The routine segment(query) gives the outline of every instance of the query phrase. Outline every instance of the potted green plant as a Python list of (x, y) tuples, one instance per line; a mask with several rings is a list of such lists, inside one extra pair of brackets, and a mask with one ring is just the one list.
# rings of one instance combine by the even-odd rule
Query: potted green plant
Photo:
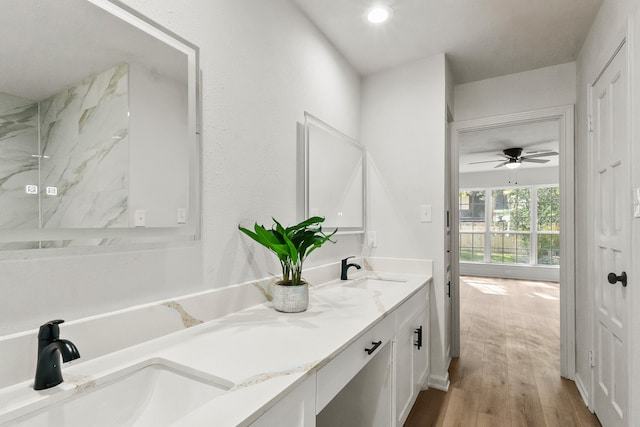
[(328, 235), (324, 233), (320, 224), (326, 220), (322, 217), (312, 217), (293, 226), (285, 228), (273, 217), (274, 225), (270, 230), (256, 223), (254, 227), (254, 231), (238, 226), (239, 230), (274, 253), (278, 258), (282, 268), (282, 279), (274, 285), (272, 297), (275, 309), (279, 311), (292, 313), (305, 311), (308, 306), (308, 287), (302, 276), (303, 263), (312, 252), (328, 241), (336, 243), (330, 239), (336, 233), (337, 229)]

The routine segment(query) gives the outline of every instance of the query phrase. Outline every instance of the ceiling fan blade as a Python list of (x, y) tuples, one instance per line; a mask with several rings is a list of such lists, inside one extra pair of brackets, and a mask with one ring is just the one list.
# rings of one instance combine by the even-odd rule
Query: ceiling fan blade
[(477, 164), (484, 163), (499, 162), (503, 162), (503, 160), (488, 160), (490, 161), (485, 161), (471, 162), (467, 164)]
[(495, 166), (495, 168), (499, 168), (509, 163), (509, 161), (503, 161), (505, 162), (501, 162), (499, 165)]
[(525, 158), (521, 158), (520, 161), (521, 162), (541, 163), (546, 163), (550, 161), (549, 159), (537, 159)]
[(557, 155), (560, 153), (556, 152), (552, 151), (553, 152), (545, 152), (536, 154), (526, 155), (528, 156), (523, 156), (522, 159), (529, 158), (533, 158), (551, 156)]

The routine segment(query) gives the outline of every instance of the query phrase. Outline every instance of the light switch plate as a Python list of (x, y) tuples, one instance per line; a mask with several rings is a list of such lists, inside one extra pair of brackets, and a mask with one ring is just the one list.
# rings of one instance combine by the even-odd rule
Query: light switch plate
[(177, 223), (180, 224), (186, 224), (186, 209), (184, 208), (178, 208), (177, 213)]
[(144, 210), (135, 210), (134, 216), (135, 226), (138, 227), (144, 227), (146, 224), (146, 211)]
[(635, 188), (633, 191), (633, 208), (634, 218), (640, 218), (640, 188)]
[(420, 206), (420, 222), (424, 223), (428, 223), (432, 222), (432, 206), (429, 204), (425, 204)]

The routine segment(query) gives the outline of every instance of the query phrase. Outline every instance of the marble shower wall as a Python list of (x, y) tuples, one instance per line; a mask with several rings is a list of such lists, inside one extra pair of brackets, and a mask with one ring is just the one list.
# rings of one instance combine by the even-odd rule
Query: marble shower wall
[[(128, 227), (129, 154), (128, 133), (128, 64), (121, 64), (116, 67), (84, 80), (78, 84), (40, 102), (41, 155), (42, 228), (85, 228)], [(47, 194), (47, 187), (56, 188), (57, 195)]]
[[(128, 227), (129, 156), (128, 135), (129, 108), (128, 81), (128, 64), (122, 64), (84, 80), (73, 86), (40, 102), (6, 94), (0, 94), (0, 230), (36, 230), (40, 228), (95, 228)], [(73, 241), (55, 242), (0, 242), (0, 250), (30, 249), (45, 246), (69, 246)], [(38, 192), (27, 194), (26, 185), (38, 186)], [(104, 244), (103, 238), (91, 244)]]
[(38, 155), (38, 104), (34, 101), (7, 94), (0, 94), (0, 229), (37, 229), (39, 225), (38, 216), (38, 195), (30, 195), (25, 192), (26, 185), (38, 183), (38, 159), (32, 155)]

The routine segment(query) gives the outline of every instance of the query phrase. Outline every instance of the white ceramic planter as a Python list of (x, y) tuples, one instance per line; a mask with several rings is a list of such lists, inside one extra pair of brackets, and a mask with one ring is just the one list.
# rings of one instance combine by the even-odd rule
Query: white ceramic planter
[(273, 292), (272, 299), (274, 307), (277, 311), (288, 313), (296, 313), (306, 311), (308, 307), (309, 297), (308, 285), (305, 282), (303, 285), (293, 286), (288, 286), (277, 283), (273, 287)]

